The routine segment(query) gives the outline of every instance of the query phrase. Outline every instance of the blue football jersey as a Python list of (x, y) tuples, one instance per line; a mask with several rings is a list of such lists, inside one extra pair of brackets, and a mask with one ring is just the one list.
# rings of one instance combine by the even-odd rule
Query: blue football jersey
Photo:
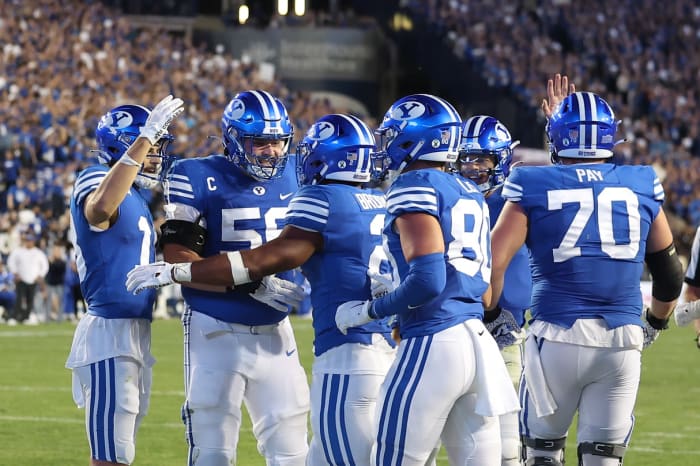
[(125, 286), (127, 273), (135, 266), (147, 264), (155, 261), (155, 251), (156, 235), (151, 214), (147, 204), (137, 188), (132, 187), (118, 209), (118, 217), (114, 225), (103, 231), (96, 230), (90, 226), (84, 214), (84, 203), (89, 193), (96, 189), (109, 170), (106, 166), (96, 165), (86, 169), (79, 174), (76, 180), (70, 202), (71, 220), (75, 235), (75, 251), (81, 289), (88, 308), (88, 313), (106, 318), (142, 318), (151, 319), (156, 294), (155, 290), (147, 290), (137, 295), (128, 292)]
[(387, 217), (384, 230), (387, 241), (388, 254), (401, 279), (405, 279), (409, 268), (403, 256), (399, 237), (394, 228), (394, 219), (406, 213), (419, 212), (434, 216), (441, 225), (445, 247), (447, 282), (444, 290), (439, 296), (421, 306), (398, 315), (402, 337), (409, 337), (433, 334), (472, 318), (483, 319), (483, 303), (482, 296), (489, 284), (491, 272), (490, 235), (489, 211), (483, 196), (473, 182), (438, 170), (427, 169), (410, 171), (402, 174), (395, 180), (387, 194)]
[(620, 166), (606, 164), (582, 164), (539, 167), (519, 167), (513, 171), (504, 186), (503, 195), (507, 200), (516, 202), (525, 210), (529, 220), (529, 229), (526, 243), (530, 251), (533, 283), (532, 312), (534, 319), (542, 320), (568, 328), (579, 318), (603, 318), (611, 329), (626, 324), (639, 324), (642, 299), (640, 284), (647, 239), (650, 227), (660, 210), (664, 197), (663, 189), (653, 169), (648, 166)]
[[(255, 248), (279, 236), (283, 226), (288, 204), (297, 188), (297, 183), (293, 160), (287, 164), (281, 179), (265, 182), (258, 181), (247, 175), (222, 155), (212, 155), (207, 157), (177, 160), (167, 174), (165, 193), (167, 204), (182, 204), (196, 211), (200, 225), (207, 230), (202, 256), (207, 257), (225, 252)], [(286, 315), (240, 291), (232, 291), (226, 293), (203, 291), (183, 286), (183, 297), (192, 309), (223, 321), (248, 325), (265, 325), (281, 321)], [(290, 271), (277, 275), (288, 280), (294, 279)]]
[[(527, 248), (524, 244), (516, 253), (512, 259), (505, 273), (503, 290), (498, 302), (499, 306), (510, 311), (518, 323), (522, 326), (525, 324), (525, 310), (529, 309), (531, 304), (532, 282), (529, 260), (529, 253)], [(492, 230), (505, 204), (505, 199), (502, 195), (503, 186), (500, 186), (485, 199), (489, 207), (491, 226)]]
[(350, 328), (347, 335), (343, 335), (336, 326), (335, 315), (337, 307), (342, 303), (353, 300), (366, 300), (372, 298), (368, 271), (386, 273), (389, 264), (382, 245), (382, 232), (386, 212), (384, 194), (378, 191), (366, 190), (341, 184), (306, 186), (300, 189), (289, 205), (286, 223), (304, 230), (319, 232), (323, 237), (323, 250), (314, 254), (301, 268), (311, 287), (311, 300), (313, 311), (313, 325), (315, 333), (314, 350), (317, 356), (334, 347), (347, 343), (372, 344), (372, 333), (381, 333), (393, 345), (388, 324), (386, 319), (372, 322), (362, 326)]

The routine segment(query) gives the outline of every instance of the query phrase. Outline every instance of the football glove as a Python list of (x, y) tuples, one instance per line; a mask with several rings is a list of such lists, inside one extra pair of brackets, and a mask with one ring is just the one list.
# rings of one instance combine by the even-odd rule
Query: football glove
[(159, 102), (152, 110), (144, 125), (140, 130), (140, 136), (147, 138), (152, 145), (155, 145), (167, 131), (169, 125), (173, 119), (183, 112), (183, 100), (179, 98), (174, 98), (170, 94)]
[(676, 325), (680, 327), (687, 326), (695, 320), (700, 318), (700, 300), (692, 301), (677, 305), (674, 310), (674, 318)]
[(644, 317), (643, 322), (643, 330), (644, 336), (643, 349), (645, 349), (651, 345), (658, 337), (661, 331), (668, 328), (667, 324), (668, 320), (662, 320), (655, 317), (650, 313), (650, 309), (645, 306), (643, 313)]
[(346, 336), (348, 328), (360, 326), (370, 322), (375, 319), (369, 315), (371, 311), (371, 301), (367, 300), (368, 301), (353, 300), (344, 303), (338, 306), (335, 317), (336, 327)]
[(393, 282), (390, 276), (385, 274), (376, 273), (368, 270), (367, 274), (370, 279), (372, 297), (376, 299), (389, 293), (395, 289)]
[(191, 269), (191, 263), (169, 263), (160, 261), (155, 263), (135, 266), (132, 270), (128, 272), (125, 285), (128, 291), (137, 294), (147, 289), (156, 289), (176, 283), (191, 281), (190, 267)]
[(305, 297), (304, 291), (302, 287), (292, 282), (273, 276), (265, 276), (261, 281), (260, 285), (253, 293), (249, 293), (251, 297), (271, 307), (280, 312), (285, 313), (289, 311), (289, 307), (298, 309)]
[[(519, 344), (524, 340), (525, 335), (525, 331), (520, 327), (510, 311), (501, 309), (499, 314), (495, 319), (484, 322), (486, 328), (491, 334), (496, 341), (500, 351), (506, 347)], [(497, 311), (487, 311), (490, 312), (499, 312)]]

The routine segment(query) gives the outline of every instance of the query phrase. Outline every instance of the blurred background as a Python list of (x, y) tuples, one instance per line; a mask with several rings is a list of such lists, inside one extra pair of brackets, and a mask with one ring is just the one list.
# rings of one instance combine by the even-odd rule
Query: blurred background
[[(181, 158), (221, 153), (220, 118), (226, 103), (240, 90), (262, 88), (281, 98), (291, 113), (298, 141), (316, 118), (331, 112), (351, 112), (375, 127), (390, 104), (403, 95), (420, 91), (439, 95), (454, 104), (463, 117), (485, 113), (501, 119), (520, 142), (515, 158), (530, 164), (550, 163), (544, 137), (544, 119), (539, 106), (546, 93), (546, 80), (555, 73), (567, 74), (578, 89), (597, 92), (610, 103), (621, 121), (617, 163), (655, 165), (667, 195), (666, 205), (680, 254), (687, 255), (696, 226), (700, 225), (700, 87), (700, 7), (692, 0), (622, 0), (618, 2), (553, 0), (221, 0), (217, 1), (175, 0), (106, 0), (102, 1), (0, 0), (0, 231), (0, 254), (3, 262), (29, 232), (51, 260), (57, 299), (43, 292), (38, 321), (72, 318), (82, 309), (70, 256), (68, 202), (76, 172), (93, 162), (94, 132), (99, 117), (115, 105), (134, 103), (152, 106), (169, 92), (186, 100), (186, 112), (170, 128), (176, 139), (170, 150)], [(162, 219), (162, 195), (156, 191), (150, 200), (155, 219)], [(0, 293), (11, 286), (0, 267)]]

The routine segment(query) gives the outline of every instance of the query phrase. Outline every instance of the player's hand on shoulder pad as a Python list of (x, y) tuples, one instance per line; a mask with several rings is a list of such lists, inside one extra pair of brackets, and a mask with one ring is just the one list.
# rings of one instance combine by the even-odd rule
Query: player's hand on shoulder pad
[(278, 311), (285, 313), (289, 311), (289, 307), (298, 309), (305, 297), (303, 287), (300, 286), (290, 281), (273, 276), (265, 276), (261, 281), (260, 285), (250, 296), (258, 301), (268, 305)]
[(677, 305), (674, 310), (674, 318), (676, 325), (680, 327), (687, 326), (695, 320), (700, 318), (700, 300), (692, 301)]
[(153, 108), (146, 122), (140, 131), (140, 136), (147, 138), (152, 145), (156, 144), (167, 131), (168, 127), (175, 117), (184, 111), (183, 105), (184, 103), (182, 99), (173, 97), (171, 94), (163, 99)]
[[(522, 342), (525, 336), (525, 332), (519, 325), (510, 311), (501, 309), (498, 317), (493, 320), (483, 322), (486, 328), (491, 334), (496, 341), (500, 350), (508, 346), (519, 344)], [(489, 312), (499, 312), (497, 311), (486, 311)]]
[(126, 286), (127, 290), (134, 294), (138, 294), (147, 289), (151, 289), (160, 288), (175, 283), (173, 276), (173, 268), (178, 265), (160, 261), (155, 263), (135, 266), (127, 275)]
[(396, 287), (393, 283), (390, 275), (378, 273), (368, 270), (367, 274), (370, 279), (372, 297), (376, 299), (389, 293), (393, 291)]
[(371, 301), (352, 300), (344, 303), (338, 306), (335, 317), (335, 321), (338, 328), (343, 334), (347, 334), (348, 328), (360, 326), (370, 322), (375, 319), (369, 316)]

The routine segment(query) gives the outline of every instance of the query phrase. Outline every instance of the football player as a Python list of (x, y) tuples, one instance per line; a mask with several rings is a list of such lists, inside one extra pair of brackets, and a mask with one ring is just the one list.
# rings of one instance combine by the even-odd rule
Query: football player
[(313, 125), (298, 146), (296, 152), (300, 189), (293, 197), (285, 220), (286, 224), (279, 237), (255, 249), (238, 251), (190, 264), (163, 264), (136, 268), (130, 274), (128, 286), (137, 292), (150, 286), (162, 286), (172, 282), (175, 276), (179, 281), (204, 282), (240, 286), (269, 274), (300, 266), (311, 286), (311, 298), (315, 339), (311, 400), (312, 439), (307, 465), (324, 465), (369, 464), (372, 444), (375, 405), (379, 387), (393, 359), (394, 353), (389, 327), (385, 321), (371, 322), (343, 334), (335, 325), (335, 311), (339, 304), (354, 298), (368, 299), (390, 289), (389, 265), (382, 247), (382, 230), (385, 214), (385, 201), (382, 192), (360, 189), (359, 185), (369, 181), (375, 147), (373, 135), (365, 123), (353, 116), (334, 114), (324, 116)]
[[(513, 155), (513, 148), (520, 143), (512, 140), (510, 133), (503, 123), (491, 116), (477, 115), (466, 120), (463, 125), (457, 170), (461, 175), (474, 181), (486, 199), (490, 214), (490, 227), (493, 228), (505, 202), (501, 194), (503, 184), (509, 173)], [(523, 246), (515, 255), (506, 272), (505, 284), (502, 295), (495, 310), (485, 313), (484, 323), (497, 342), (514, 386), (518, 386), (522, 370), (522, 353), (523, 327), (525, 323), (525, 312), (530, 306), (530, 298), (532, 286), (527, 248)], [(502, 415), (499, 420), (502, 452), (501, 466), (516, 466), (520, 464), (520, 438), (517, 412)]]
[(337, 307), (336, 322), (341, 332), (392, 315), (398, 316), (401, 340), (397, 356), (380, 390), (374, 445), (370, 464), (377, 466), (394, 464), (417, 465), (429, 464), (436, 445), (442, 440), (451, 464), (500, 465), (500, 447), (497, 416), (519, 410), (517, 399), (496, 344), (483, 325), (483, 296), (489, 294), (490, 258), (489, 212), (483, 196), (472, 181), (446, 173), (446, 162), (456, 162), (462, 122), (454, 107), (441, 98), (425, 94), (402, 97), (389, 108), (378, 131), (380, 151), (385, 155), (381, 175), (394, 180), (387, 193), (387, 216), (384, 227), (385, 247), (400, 279), (399, 287), (378, 299), (349, 301)]
[[(183, 314), (186, 398), (182, 411), (189, 446), (188, 465), (213, 466), (235, 464), (242, 412), (241, 407), (244, 402), (251, 417), (258, 448), (268, 465), (303, 466), (307, 455), (307, 417), (309, 409), (309, 388), (304, 370), (300, 363), (288, 314), (291, 308), (299, 305), (303, 295), (289, 273), (283, 277), (267, 276), (245, 287), (233, 290), (213, 285), (214, 280), (184, 286), (182, 292), (186, 306)], [(288, 163), (288, 149), (293, 137), (293, 130), (287, 111), (281, 101), (264, 91), (252, 90), (239, 93), (229, 102), (223, 113), (221, 124), (225, 154), (180, 160), (173, 165), (166, 179), (166, 221), (161, 229), (165, 260), (173, 263), (197, 261), (220, 253), (257, 247), (279, 237), (290, 200), (297, 188), (294, 166)]]
[[(669, 226), (661, 206), (665, 195), (659, 180), (650, 166), (618, 166), (608, 162), (613, 155), (617, 122), (610, 106), (598, 95), (588, 92), (576, 92), (565, 97), (548, 120), (547, 130), (553, 166), (515, 168), (506, 181), (502, 192), (507, 201), (493, 231), (492, 307), (499, 299), (509, 261), (525, 243), (530, 251), (533, 282), (532, 317), (525, 346), (524, 377), (520, 389), (522, 407), (521, 427), (528, 465), (562, 465), (566, 436), (574, 415), (578, 410), (578, 463), (587, 466), (621, 465), (633, 426), (633, 410), (639, 383), (641, 348), (652, 341), (666, 325), (681, 290), (683, 276)], [(645, 261), (653, 277), (652, 303), (641, 321), (642, 299), (639, 283)]]
[(101, 118), (95, 132), (100, 164), (87, 168), (78, 175), (70, 201), (71, 222), (75, 237), (75, 251), (82, 293), (87, 304), (87, 312), (77, 326), (66, 367), (73, 370), (74, 401), (85, 409), (86, 429), (91, 451), (91, 466), (130, 465), (135, 455), (135, 438), (140, 423), (148, 408), (151, 385), (151, 368), (154, 362), (150, 349), (152, 312), (156, 294), (151, 291), (134, 297), (124, 286), (125, 274), (136, 265), (153, 261), (155, 256), (155, 234), (150, 210), (139, 189), (151, 189), (157, 185), (163, 157), (172, 138), (167, 132), (168, 125), (182, 110), (183, 100), (168, 95), (151, 111), (139, 105), (123, 105), (113, 108)]

